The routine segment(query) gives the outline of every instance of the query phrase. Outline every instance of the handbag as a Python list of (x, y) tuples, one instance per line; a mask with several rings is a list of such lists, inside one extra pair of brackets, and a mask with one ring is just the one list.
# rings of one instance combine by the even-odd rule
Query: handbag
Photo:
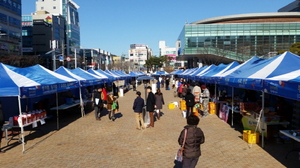
[(187, 129), (185, 129), (184, 138), (183, 143), (181, 147), (182, 148), (179, 148), (175, 157), (175, 160), (179, 162), (182, 162), (183, 160), (183, 153), (184, 147), (186, 140), (187, 133)]

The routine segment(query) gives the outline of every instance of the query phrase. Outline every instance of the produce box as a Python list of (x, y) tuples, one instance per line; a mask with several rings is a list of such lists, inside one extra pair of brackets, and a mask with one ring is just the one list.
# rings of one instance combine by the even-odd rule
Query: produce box
[(244, 130), (243, 133), (243, 140), (247, 142), (248, 143), (259, 143), (259, 133), (257, 133), (251, 130)]

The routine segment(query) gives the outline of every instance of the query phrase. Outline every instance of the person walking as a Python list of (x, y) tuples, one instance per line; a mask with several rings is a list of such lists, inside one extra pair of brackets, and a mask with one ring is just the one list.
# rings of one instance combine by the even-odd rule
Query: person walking
[(161, 80), (161, 88), (164, 88), (165, 80), (163, 77)]
[(165, 103), (164, 102), (163, 94), (161, 93), (160, 89), (157, 89), (157, 92), (155, 93), (155, 97), (156, 113), (158, 121), (160, 119), (160, 115), (161, 111), (160, 111)]
[(203, 117), (205, 117), (209, 115), (208, 111), (208, 107), (209, 101), (210, 93), (208, 89), (205, 85), (201, 85), (201, 88), (203, 92), (202, 94), (202, 98), (203, 102), (202, 101), (203, 107)]
[(109, 93), (107, 97), (107, 109), (109, 113), (109, 115), (108, 116), (111, 121), (112, 117), (114, 117), (113, 108), (112, 110), (112, 105), (114, 101), (113, 94), (111, 93)]
[(146, 109), (149, 113), (150, 123), (147, 127), (148, 128), (154, 127), (154, 116), (153, 112), (154, 112), (156, 106), (155, 105), (155, 97), (153, 93), (152, 94), (152, 90), (151, 86), (148, 86), (147, 88), (148, 96), (146, 102)]
[(2, 134), (3, 136), (2, 128), (5, 122), (5, 119), (4, 114), (2, 108), (2, 103), (0, 100), (0, 153), (5, 153), (5, 151), (2, 151), (1, 148)]
[(165, 84), (166, 83), (165, 89), (168, 90), (169, 90), (169, 85), (170, 83), (169, 78), (166, 78)]
[(192, 94), (190, 89), (187, 89), (187, 93), (185, 97), (186, 105), (186, 112), (187, 110), (186, 115), (186, 117), (190, 116), (193, 111), (193, 108), (195, 104), (195, 100), (194, 102), (195, 98), (193, 94)]
[(100, 87), (98, 88), (94, 91), (94, 100), (93, 98), (94, 104), (94, 111), (96, 120), (101, 120), (101, 112), (103, 108), (103, 102), (101, 98), (102, 87), (101, 89)]
[(160, 89), (160, 84), (161, 84), (159, 80), (157, 80), (156, 84), (156, 88), (159, 89)]
[[(179, 137), (178, 140), (179, 145), (184, 145), (183, 155), (182, 168), (195, 168), (201, 155), (201, 150), (200, 146), (205, 142), (205, 137), (203, 131), (198, 127), (196, 126), (198, 125), (200, 120), (198, 116), (190, 115), (187, 119), (187, 124), (181, 132)], [(185, 141), (185, 144), (182, 143)]]
[(118, 88), (114, 82), (112, 86), (113, 96), (117, 96), (118, 98)]
[(143, 114), (144, 100), (145, 99), (141, 98), (141, 92), (137, 91), (136, 94), (136, 99), (134, 101), (133, 105), (133, 109), (135, 113), (136, 125), (136, 129), (140, 130), (141, 128), (144, 129), (145, 127), (144, 125)]
[(196, 84), (193, 89), (192, 92), (192, 93), (195, 97), (195, 103), (199, 103), (200, 101), (201, 93), (201, 89), (198, 82), (197, 84), (196, 82)]

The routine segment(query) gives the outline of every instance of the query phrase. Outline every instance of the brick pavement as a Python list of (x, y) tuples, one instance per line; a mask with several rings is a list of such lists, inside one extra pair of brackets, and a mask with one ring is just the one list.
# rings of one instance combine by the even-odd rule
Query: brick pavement
[[(35, 137), (28, 141), (26, 145), (26, 153), (21, 155), (21, 146), (17, 142), (13, 143), (18, 145), (7, 150), (5, 154), (0, 154), (1, 161), (1, 167), (38, 167), (97, 167), (156, 168), (169, 168), (174, 167), (174, 158), (176, 150), (179, 148), (177, 141), (179, 134), (186, 122), (182, 117), (179, 109), (168, 110), (166, 105), (164, 106), (163, 115), (160, 120), (155, 122), (155, 127), (143, 130), (136, 130), (134, 114), (132, 110), (133, 101), (136, 93), (131, 90), (123, 97), (119, 98), (120, 110), (119, 117), (114, 122), (109, 120), (107, 116), (103, 116), (101, 121), (96, 121), (93, 112), (89, 113), (83, 118), (78, 117), (72, 122), (61, 124), (65, 126), (58, 131), (51, 131), (45, 135)], [(246, 167), (269, 167), (276, 168), (285, 167), (259, 146), (255, 144), (250, 149), (247, 143), (240, 138), (241, 133), (233, 129), (227, 124), (223, 122), (214, 115), (210, 115), (209, 117), (201, 119), (200, 126), (203, 130), (206, 137), (206, 141), (202, 146), (202, 154), (197, 167), (217, 168), (222, 167)], [(166, 91), (162, 89), (166, 103), (170, 101), (179, 101), (179, 98), (173, 98), (173, 91)], [(53, 126), (52, 130), (56, 129), (55, 122), (49, 121), (48, 127)], [(142, 91), (142, 97), (145, 98), (143, 87), (139, 85), (138, 90)], [(3, 139), (2, 146), (7, 142)], [(35, 135), (40, 135), (37, 131)]]

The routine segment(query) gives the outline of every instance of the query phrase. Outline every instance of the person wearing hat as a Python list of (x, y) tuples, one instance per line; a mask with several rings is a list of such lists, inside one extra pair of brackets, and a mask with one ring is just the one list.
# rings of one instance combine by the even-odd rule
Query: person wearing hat
[(145, 127), (144, 128), (143, 114), (144, 100), (145, 99), (141, 98), (141, 93), (142, 92), (138, 91), (136, 93), (136, 99), (134, 101), (133, 105), (133, 109), (135, 113), (136, 125), (136, 129), (140, 130), (141, 128), (144, 129)]
[(2, 108), (2, 103), (0, 100), (0, 153), (4, 153), (5, 152), (1, 150), (1, 146), (2, 134), (3, 134), (2, 129), (3, 126), (5, 121), (4, 114)]
[(147, 127), (148, 128), (154, 127), (154, 111), (156, 107), (155, 102), (155, 97), (153, 93), (152, 94), (152, 90), (151, 86), (148, 86), (147, 89), (148, 95), (146, 103), (146, 109), (149, 113), (150, 123)]
[(209, 115), (208, 110), (208, 105), (209, 101), (210, 93), (208, 89), (205, 85), (201, 85), (201, 88), (203, 92), (202, 94), (202, 98), (203, 102), (202, 101), (203, 107), (203, 112), (204, 112), (203, 116), (205, 117)]

